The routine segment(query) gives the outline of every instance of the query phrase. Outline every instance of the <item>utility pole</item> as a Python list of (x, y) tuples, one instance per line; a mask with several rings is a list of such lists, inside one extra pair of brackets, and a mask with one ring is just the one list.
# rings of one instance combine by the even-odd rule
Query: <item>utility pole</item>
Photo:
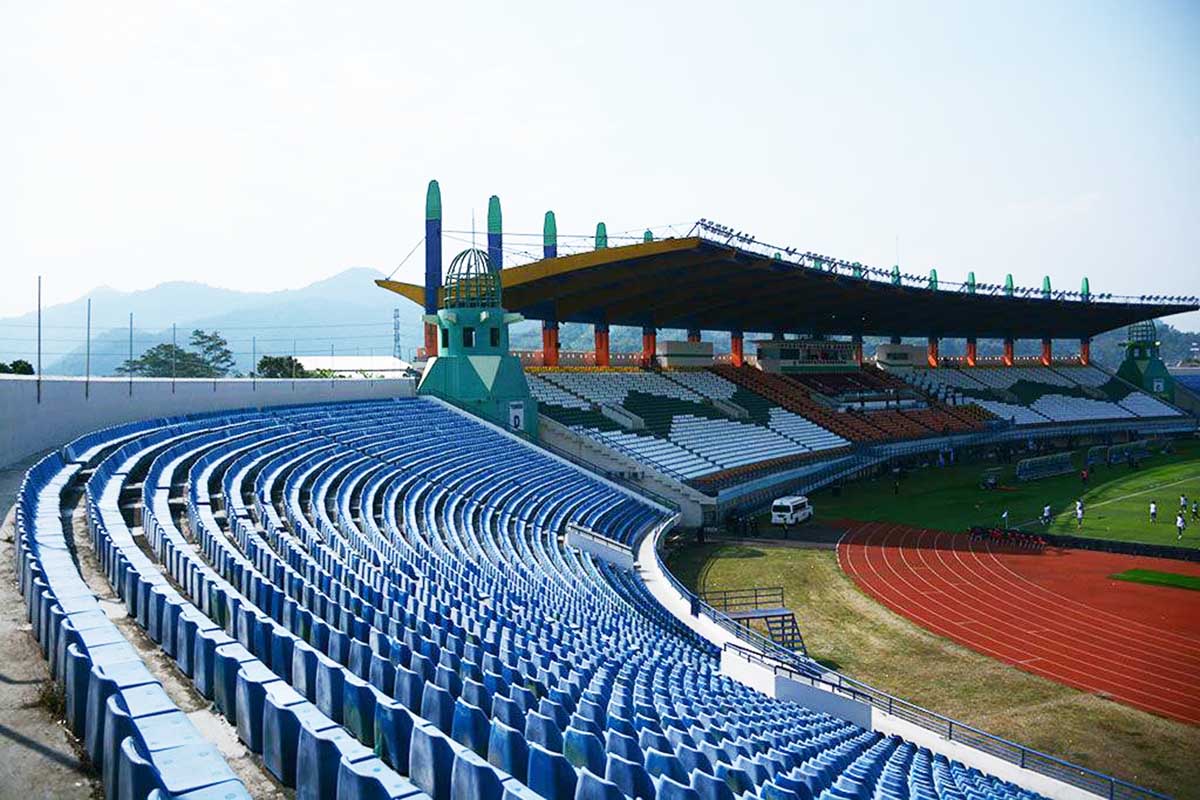
[(85, 333), (85, 400), (90, 396), (90, 333), (91, 311), (91, 297), (87, 301), (87, 307)]
[(37, 281), (37, 368), (36, 385), (37, 403), (40, 404), (42, 392), (42, 360), (41, 356), (42, 344), (42, 278), (39, 274)]
[(128, 393), (130, 397), (132, 396), (133, 378), (132, 364), (133, 360), (133, 312), (129, 313), (129, 337), (128, 352), (129, 354), (127, 363), (130, 368), (128, 386)]

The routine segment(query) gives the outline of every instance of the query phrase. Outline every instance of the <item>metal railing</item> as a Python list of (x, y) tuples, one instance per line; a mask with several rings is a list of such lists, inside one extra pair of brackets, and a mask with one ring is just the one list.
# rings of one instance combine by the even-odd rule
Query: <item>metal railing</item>
[(782, 586), (773, 586), (763, 587), (758, 586), (741, 589), (712, 590), (701, 593), (701, 598), (706, 604), (724, 613), (780, 607), (784, 606), (784, 591)]
[(769, 258), (797, 268), (835, 274), (860, 280), (891, 284), (898, 280), (900, 286), (950, 293), (968, 293), (986, 296), (1010, 296), (1015, 299), (1070, 301), (1082, 303), (1165, 304), (1196, 305), (1200, 299), (1194, 296), (1120, 295), (1052, 289), (1047, 293), (1043, 287), (1006, 287), (1000, 284), (980, 283), (968, 284), (902, 272), (894, 273), (892, 269), (884, 269), (819, 254), (809, 251), (801, 252), (794, 248), (775, 245), (707, 219), (701, 219), (694, 224), (689, 234), (710, 242), (751, 254)]
[(1169, 800), (1167, 796), (1105, 774), (1021, 745), (876, 689), (832, 670), (816, 674), (810, 669), (801, 669), (734, 643), (727, 643), (724, 649), (772, 670), (773, 674), (806, 683), (869, 705), (879, 710), (933, 732), (951, 741), (958, 742), (1028, 770), (1108, 798), (1154, 798), (1158, 800)]
[(691, 603), (694, 610), (707, 616), (716, 624), (751, 646), (747, 647), (728, 642), (725, 647), (771, 668), (773, 672), (860, 701), (933, 732), (1032, 771), (1113, 800), (1171, 800), (1168, 796), (1015, 743), (879, 690), (865, 683), (825, 668), (809, 657), (786, 650), (765, 637), (738, 623), (709, 604), (681, 583), (667, 567), (661, 556), (660, 541), (656, 541), (655, 553), (659, 568), (674, 588)]

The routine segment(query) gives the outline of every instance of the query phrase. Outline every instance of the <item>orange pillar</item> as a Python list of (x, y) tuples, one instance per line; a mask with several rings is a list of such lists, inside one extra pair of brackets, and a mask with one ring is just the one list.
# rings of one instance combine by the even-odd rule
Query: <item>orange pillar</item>
[(966, 346), (966, 364), (970, 367), (975, 367), (977, 364), (977, 343), (976, 339), (972, 337), (967, 339)]
[(936, 368), (939, 364), (939, 341), (937, 337), (930, 337), (928, 340), (927, 361), (929, 366)]
[(1003, 365), (1012, 367), (1014, 363), (1014, 340), (1010, 338), (1006, 338), (1003, 343), (1004, 347), (1003, 352)]
[(643, 328), (642, 341), (643, 345), (641, 361), (643, 367), (648, 367), (652, 365), (654, 361), (656, 346), (656, 329), (650, 325)]
[(863, 363), (863, 343), (861, 335), (855, 335), (853, 338), (853, 354), (856, 365), (861, 367)]
[(436, 356), (438, 352), (438, 327), (431, 323), (424, 323), (424, 347), (426, 358), (431, 358)]
[(558, 323), (553, 321), (544, 321), (542, 333), (543, 345), (543, 366), (552, 367), (558, 366), (559, 360)]
[(697, 343), (701, 341), (701, 333), (700, 329), (687, 329), (687, 341), (691, 343)]
[(1042, 343), (1041, 364), (1044, 366), (1050, 366), (1052, 361), (1052, 340), (1048, 338), (1043, 338)]
[(744, 363), (744, 340), (742, 331), (733, 331), (731, 334), (731, 362), (734, 367), (741, 367)]
[(609, 327), (607, 323), (597, 323), (594, 327), (595, 355), (595, 366), (600, 367), (608, 367), (610, 363), (609, 340)]
[(1080, 345), (1080, 363), (1085, 366), (1090, 365), (1090, 338), (1081, 338)]

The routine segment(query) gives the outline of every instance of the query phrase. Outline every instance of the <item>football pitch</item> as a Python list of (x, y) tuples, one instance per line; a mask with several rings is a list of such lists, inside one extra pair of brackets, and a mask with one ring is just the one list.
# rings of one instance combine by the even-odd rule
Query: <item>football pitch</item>
[[(1023, 483), (1015, 480), (1016, 463), (1000, 465), (995, 462), (977, 462), (941, 468), (928, 467), (905, 472), (897, 494), (891, 476), (846, 484), (836, 496), (831, 488), (812, 495), (817, 520), (850, 519), (864, 521), (888, 521), (955, 532), (976, 525), (999, 526), (1003, 512), (1008, 511), (1009, 526), (1032, 532), (1041, 531), (1167, 545), (1200, 547), (1200, 522), (1191, 520), (1190, 504), (1193, 499), (1200, 500), (1200, 441), (1185, 440), (1174, 443), (1174, 453), (1157, 452), (1142, 461), (1136, 470), (1126, 465), (1094, 465), (1086, 488), (1077, 471), (1083, 467), (1086, 448), (1074, 452), (1075, 473)], [(1188, 498), (1187, 528), (1181, 541), (1176, 540), (1175, 518), (1181, 494)], [(998, 466), (1003, 468), (999, 489), (984, 489), (979, 486), (984, 470)], [(1082, 499), (1086, 508), (1082, 529), (1077, 528), (1074, 512), (1076, 499)], [(1045, 504), (1050, 504), (1053, 518), (1047, 527), (1038, 520)], [(1152, 500), (1158, 503), (1158, 522), (1150, 522), (1149, 505)]]

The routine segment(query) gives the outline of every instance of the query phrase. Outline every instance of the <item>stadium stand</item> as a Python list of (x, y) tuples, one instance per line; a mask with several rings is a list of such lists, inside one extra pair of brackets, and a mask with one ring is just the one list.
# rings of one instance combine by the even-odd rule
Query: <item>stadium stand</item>
[[(542, 413), (576, 431), (604, 443), (653, 468), (710, 488), (752, 474), (790, 466), (819, 454), (824, 455), (850, 444), (846, 439), (711, 372), (579, 371), (544, 371), (528, 376), (530, 388)], [(600, 409), (618, 406), (645, 426), (629, 432)]]
[(889, 371), (916, 387), (951, 404), (968, 403), (976, 405), (1002, 419), (1021, 425), (1033, 425), (1054, 422), (1078, 422), (1179, 416), (1178, 410), (1092, 365), (1021, 365), (1010, 367), (978, 367), (962, 368), (943, 366), (933, 369), (922, 367), (891, 367)]
[[(668, 512), (435, 401), (410, 399), (156, 420), (93, 433), (42, 460), (25, 476), (16, 513), (22, 585), (34, 629), (67, 695), (68, 718), (118, 797), (245, 797), (218, 753), (148, 679), (136, 651), (107, 622), (71, 559), (59, 512), (67, 488), (85, 477), (89, 528), (106, 575), (138, 622), (281, 782), (309, 798), (537, 798), (986, 798), (1026, 800), (1038, 796), (912, 744), (752, 690), (720, 672), (717, 649), (659, 606), (635, 574), (563, 545), (559, 536), (569, 521), (631, 546), (668, 520)], [(137, 546), (131, 521), (140, 513), (146, 549)], [(170, 504), (183, 499), (187, 515), (176, 517)]]

